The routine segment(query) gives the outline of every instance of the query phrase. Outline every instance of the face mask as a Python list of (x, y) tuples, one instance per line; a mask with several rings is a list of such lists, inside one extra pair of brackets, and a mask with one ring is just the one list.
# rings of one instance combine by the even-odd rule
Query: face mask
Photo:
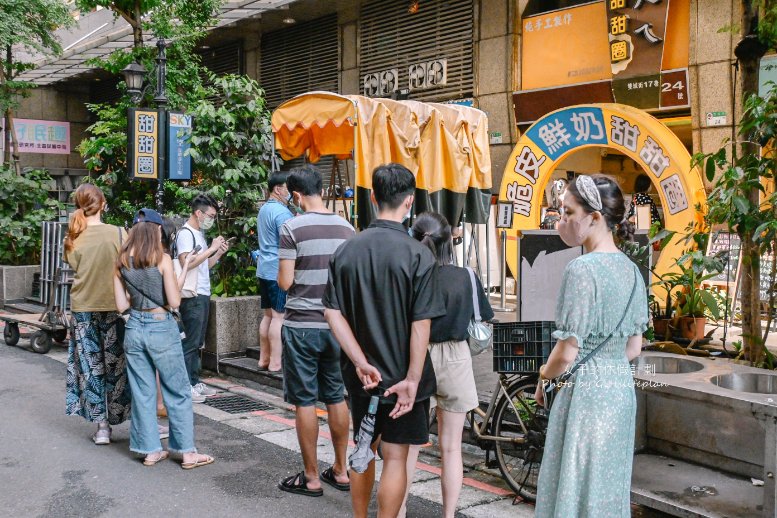
[(571, 247), (581, 246), (588, 236), (592, 228), (593, 219), (592, 214), (588, 214), (580, 220), (575, 219), (571, 220), (562, 218), (558, 223), (558, 229), (559, 235), (564, 243)]
[(289, 193), (286, 198), (287, 203), (291, 203), (293, 198), (292, 194), (290, 193)]
[(407, 214), (404, 217), (402, 222), (404, 223), (405, 222), (411, 219), (412, 215), (412, 205), (411, 205), (408, 210)]
[(204, 230), (208, 230), (212, 228), (215, 222), (215, 218), (210, 217), (206, 215), (200, 223), (200, 227)]

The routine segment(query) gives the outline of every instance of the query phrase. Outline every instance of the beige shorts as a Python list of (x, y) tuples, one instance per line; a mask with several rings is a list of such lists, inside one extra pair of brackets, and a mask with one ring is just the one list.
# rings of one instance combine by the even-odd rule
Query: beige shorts
[(469, 347), (466, 341), (449, 341), (438, 343), (430, 343), (428, 348), (437, 380), (437, 394), (431, 398), (431, 406), (437, 406), (446, 411), (464, 413), (476, 408), (479, 404)]

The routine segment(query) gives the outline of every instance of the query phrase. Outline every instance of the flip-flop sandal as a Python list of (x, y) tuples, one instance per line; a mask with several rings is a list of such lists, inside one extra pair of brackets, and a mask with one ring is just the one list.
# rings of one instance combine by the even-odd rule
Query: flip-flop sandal
[(182, 468), (187, 470), (192, 469), (203, 466), (213, 463), (215, 459), (209, 455), (205, 455), (206, 459), (204, 460), (198, 461), (191, 463), (182, 463), (181, 466)]
[(278, 484), (278, 488), (286, 492), (313, 497), (318, 497), (323, 495), (323, 489), (309, 489), (308, 486), (304, 471), (284, 479)]
[(346, 492), (350, 491), (350, 483), (341, 483), (336, 480), (334, 472), (333, 467), (329, 467), (329, 468), (321, 472), (320, 479), (337, 490)]
[(148, 459), (148, 457), (147, 457), (143, 460), (143, 464), (146, 466), (153, 466), (159, 462), (165, 460), (169, 457), (169, 452), (164, 450), (160, 452), (160, 456), (158, 458), (154, 459)]

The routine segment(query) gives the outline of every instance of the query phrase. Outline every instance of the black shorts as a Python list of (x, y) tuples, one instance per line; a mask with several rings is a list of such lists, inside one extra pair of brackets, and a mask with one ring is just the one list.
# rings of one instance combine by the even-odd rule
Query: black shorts
[(328, 405), (344, 402), (344, 386), (340, 366), (340, 350), (339, 345), (329, 329), (294, 328), (284, 325), (282, 329), (283, 353), (282, 357), (284, 398), (286, 402), (302, 407), (315, 405), (317, 400)]
[[(395, 419), (388, 416), (396, 404), (379, 404), (376, 419), (374, 436), (375, 440), (380, 436), (382, 441), (395, 444), (423, 445), (429, 442), (429, 424), (430, 400), (416, 401), (411, 411)], [(350, 396), (350, 405), (355, 440), (358, 435), (361, 422), (368, 410), (370, 398), (359, 394)]]
[(287, 292), (281, 289), (278, 284), (277, 281), (259, 278), (259, 283), (260, 305), (261, 309), (271, 309), (279, 313), (284, 313), (286, 304)]

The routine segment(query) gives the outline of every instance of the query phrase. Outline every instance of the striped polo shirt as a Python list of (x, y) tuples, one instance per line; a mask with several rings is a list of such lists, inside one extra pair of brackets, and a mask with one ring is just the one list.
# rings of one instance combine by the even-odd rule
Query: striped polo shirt
[(295, 328), (312, 328), (329, 329), (324, 316), (324, 308), (322, 300), (328, 280), (328, 266), (330, 257), (342, 243), (354, 235), (354, 228), (344, 219), (335, 213), (306, 213), (286, 221), (281, 227), (279, 249), (278, 255), (280, 260), (295, 260), (294, 281), (288, 292), (283, 325)]

